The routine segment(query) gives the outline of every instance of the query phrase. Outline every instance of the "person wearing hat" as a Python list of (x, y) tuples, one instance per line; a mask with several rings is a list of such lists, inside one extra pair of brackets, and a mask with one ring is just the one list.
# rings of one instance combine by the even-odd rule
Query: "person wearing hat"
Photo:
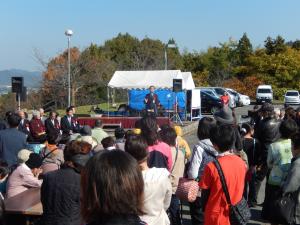
[(27, 149), (21, 149), (18, 153), (17, 157), (18, 159), (18, 163), (20, 164), (24, 163), (28, 160), (31, 153), (33, 153), (33, 152)]
[(73, 140), (67, 144), (64, 150), (64, 158), (65, 162), (61, 169), (45, 174), (43, 179), (43, 183), (41, 189), (41, 202), (43, 206), (43, 214), (41, 220), (41, 224), (46, 225), (64, 224), (65, 225), (78, 225), (82, 224), (80, 213), (80, 192), (81, 170), (89, 159), (92, 146), (85, 142)]
[(261, 106), (260, 111), (260, 115), (262, 116), (262, 120), (259, 123), (255, 134), (253, 135), (260, 141), (261, 145), (261, 149), (260, 154), (258, 157), (259, 158), (256, 175), (255, 180), (255, 184), (256, 194), (258, 193), (262, 182), (267, 175), (268, 171), (267, 160), (269, 146), (280, 138), (280, 134), (279, 129), (280, 121), (275, 119), (274, 110), (274, 106), (269, 103), (265, 103)]
[(31, 153), (28, 160), (24, 163), (21, 164), (13, 171), (8, 180), (7, 187), (7, 198), (10, 198), (31, 188), (41, 187), (42, 182), (43, 181), (38, 179), (38, 178), (42, 171), (40, 168), (42, 164), (42, 159), (39, 155), (35, 153)]
[(214, 113), (214, 118), (217, 122), (217, 125), (231, 125), (234, 129), (235, 137), (234, 146), (232, 146), (233, 150), (241, 151), (243, 148), (242, 141), (238, 128), (236, 124), (236, 120), (233, 112), (228, 106), (224, 106), (222, 109)]

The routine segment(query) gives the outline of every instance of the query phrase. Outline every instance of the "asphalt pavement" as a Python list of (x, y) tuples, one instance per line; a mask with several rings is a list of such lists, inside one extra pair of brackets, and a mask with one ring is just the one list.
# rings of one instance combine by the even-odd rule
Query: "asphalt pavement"
[[(260, 213), (261, 215), (261, 207), (256, 207), (251, 209), (252, 217), (251, 221), (247, 224), (252, 225), (257, 225), (270, 224), (261, 220)], [(253, 108), (253, 104), (249, 106), (235, 108), (235, 112), (238, 118), (241, 118), (241, 120), (244, 120), (242, 116), (247, 115), (248, 115), (248, 110), (254, 109)], [(183, 137), (187, 140), (192, 150), (193, 147), (198, 141), (196, 134), (196, 129)], [(191, 224), (188, 205), (187, 207), (186, 203), (183, 207), (183, 219), (184, 217), (183, 224), (186, 225), (191, 225)], [(265, 186), (265, 182), (264, 182), (260, 191), (258, 195), (258, 203), (262, 203), (264, 198)], [(282, 106), (276, 106), (274, 107), (282, 108)]]

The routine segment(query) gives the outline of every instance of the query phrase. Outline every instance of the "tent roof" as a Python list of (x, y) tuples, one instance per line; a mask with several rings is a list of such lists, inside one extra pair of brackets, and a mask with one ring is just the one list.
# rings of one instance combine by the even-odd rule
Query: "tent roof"
[(133, 89), (146, 89), (150, 87), (148, 86), (154, 85), (157, 89), (173, 88), (173, 79), (183, 79), (183, 89), (193, 89), (195, 86), (192, 78), (191, 73), (185, 75), (179, 70), (154, 70), (152, 71), (116, 71), (110, 81), (108, 86), (112, 88)]
[(190, 72), (182, 72), (183, 80), (184, 80), (185, 88), (182, 89), (184, 89), (191, 90), (195, 88), (195, 85), (193, 80), (192, 73)]

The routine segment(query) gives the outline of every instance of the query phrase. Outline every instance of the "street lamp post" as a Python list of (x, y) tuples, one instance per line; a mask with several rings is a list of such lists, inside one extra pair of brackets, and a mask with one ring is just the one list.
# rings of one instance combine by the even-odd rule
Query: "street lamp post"
[(67, 36), (68, 42), (68, 106), (72, 105), (71, 104), (71, 70), (70, 72), (71, 68), (71, 64), (70, 49), (70, 41), (72, 34), (73, 36), (73, 31), (69, 29), (65, 31), (65, 35)]
[(166, 71), (168, 68), (168, 58), (167, 49), (170, 48), (175, 48), (177, 47), (174, 40), (172, 38), (171, 41), (170, 39), (166, 45), (165, 44), (164, 52), (165, 68)]

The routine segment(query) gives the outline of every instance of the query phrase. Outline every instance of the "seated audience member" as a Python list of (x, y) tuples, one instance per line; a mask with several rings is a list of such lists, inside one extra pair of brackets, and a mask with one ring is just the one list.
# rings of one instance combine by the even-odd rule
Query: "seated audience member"
[(144, 181), (144, 215), (140, 217), (144, 221), (149, 225), (169, 225), (170, 223), (169, 219), (167, 215), (166, 210), (169, 208), (172, 194), (172, 188), (169, 177), (170, 174), (167, 169), (163, 168), (149, 168), (147, 164), (147, 160), (148, 156), (147, 143), (141, 136), (137, 135), (132, 135), (126, 140), (125, 147), (125, 151), (136, 159), (141, 169)]
[(115, 142), (116, 144), (116, 148), (120, 150), (124, 150), (125, 146), (124, 148), (125, 142), (125, 131), (124, 129), (119, 127), (120, 128), (116, 128), (114, 134), (115, 132), (115, 138), (116, 138)]
[(286, 179), (283, 186), (283, 194), (294, 193), (298, 194), (296, 196), (295, 194), (296, 200), (296, 209), (295, 216), (294, 220), (296, 225), (300, 223), (300, 194), (299, 190), (300, 186), (300, 135), (298, 134), (292, 138), (292, 152), (293, 156), (291, 166)]
[(6, 189), (8, 176), (10, 172), (10, 170), (6, 162), (2, 160), (0, 160), (0, 192), (2, 195), (4, 197), (6, 193)]
[(44, 125), (42, 121), (40, 116), (40, 112), (38, 111), (33, 111), (33, 117), (30, 122), (30, 129), (32, 140), (33, 142), (37, 142), (41, 143), (45, 142), (46, 138), (45, 126)]
[(158, 126), (155, 118), (151, 116), (146, 116), (141, 119), (139, 124), (141, 127), (141, 134), (147, 142), (148, 146), (149, 155), (148, 162), (149, 167), (164, 168), (168, 169), (170, 172), (173, 164), (171, 150), (170, 146), (165, 143), (161, 141), (160, 142), (158, 131)]
[[(220, 125), (211, 129), (210, 135), (210, 139), (213, 144), (215, 149), (219, 152), (217, 159), (219, 162), (225, 176), (229, 194), (233, 205), (237, 204), (242, 199), (243, 195), (245, 178), (247, 167), (244, 161), (238, 156), (232, 153), (232, 146), (234, 145), (235, 137), (235, 132), (231, 125)], [(203, 208), (205, 208), (204, 219), (204, 225), (210, 225), (215, 224), (230, 225), (229, 216), (229, 207), (226, 203), (226, 200), (217, 169), (213, 162), (209, 162), (205, 168), (202, 176), (199, 185), (202, 190), (201, 194), (201, 198), (203, 202)]]
[(45, 115), (44, 109), (42, 108), (39, 109), (40, 117), (40, 118), (43, 124), (45, 125), (45, 120), (47, 119)]
[(43, 174), (59, 169), (64, 162), (63, 150), (58, 148), (59, 138), (58, 134), (55, 132), (53, 133), (51, 133), (47, 134), (47, 139), (46, 146), (42, 149), (41, 154), (41, 155), (43, 158), (43, 165), (42, 163)]
[[(210, 162), (214, 160), (218, 153), (214, 148), (211, 142), (210, 137), (210, 132), (212, 128), (216, 126), (216, 122), (213, 118), (207, 117), (203, 117), (199, 122), (197, 131), (198, 143), (195, 144), (192, 155), (189, 162), (189, 166), (187, 166), (187, 174), (188, 178), (198, 181), (200, 180), (203, 174), (205, 166)], [(203, 214), (204, 209), (201, 203), (200, 197), (197, 197), (195, 201), (189, 204), (190, 206), (190, 210), (192, 225), (203, 224), (204, 220), (204, 212)]]
[(109, 136), (102, 128), (102, 124), (103, 125), (101, 120), (96, 120), (95, 122), (95, 126), (93, 130), (92, 128), (92, 137), (96, 139), (99, 145), (101, 143), (102, 139)]
[(262, 213), (262, 217), (272, 223), (276, 223), (277, 221), (276, 215), (274, 215), (273, 210), (276, 201), (281, 195), (281, 187), (286, 177), (289, 170), (292, 157), (292, 152), (291, 137), (296, 133), (298, 128), (296, 122), (292, 119), (287, 119), (280, 123), (279, 131), (281, 135), (280, 139), (269, 146), (267, 160), (267, 164), (270, 171), (267, 181), (265, 199), (263, 205)]
[(182, 132), (182, 128), (179, 126), (174, 126), (174, 128), (176, 132), (177, 136), (177, 140), (176, 140), (178, 144), (179, 149), (185, 153), (185, 158), (188, 159), (191, 155), (191, 151), (189, 146), (187, 142), (182, 136), (183, 135)]
[(42, 159), (38, 154), (34, 153), (32, 153), (27, 161), (16, 168), (9, 177), (8, 179), (7, 186), (7, 197), (9, 198), (21, 193), (31, 188), (37, 187), (41, 187), (42, 182), (43, 181), (38, 179), (38, 178), (42, 171), (40, 167), (41, 167), (42, 163)]
[(56, 225), (60, 224), (69, 225), (78, 225), (83, 224), (80, 215), (80, 172), (90, 157), (89, 153), (91, 150), (91, 145), (85, 142), (77, 141), (72, 141), (67, 144), (64, 150), (64, 164), (59, 170), (53, 171), (44, 175), (43, 183), (41, 189), (41, 200), (43, 207), (43, 213), (41, 221), (41, 224), (46, 225)]
[(19, 151), (17, 156), (18, 160), (18, 164), (20, 164), (24, 163), (28, 160), (31, 153), (33, 153), (33, 152), (27, 149), (23, 149)]
[(116, 149), (116, 145), (114, 140), (113, 137), (109, 136), (110, 137), (107, 137), (103, 139), (102, 139), (101, 143), (103, 147), (104, 150), (114, 150)]
[(101, 154), (97, 154), (89, 160), (82, 174), (81, 183), (82, 196), (81, 201), (81, 212), (84, 222), (90, 225), (128, 225), (146, 225), (138, 216), (143, 214), (143, 202), (144, 184), (143, 177), (138, 164), (136, 160), (131, 156), (129, 154), (119, 150), (114, 150), (112, 151), (106, 151)]
[(25, 114), (24, 111), (20, 110), (19, 112), (18, 110), (18, 115), (20, 116), (21, 120), (18, 126), (18, 130), (22, 132), (27, 136), (31, 135), (30, 134), (30, 124), (29, 120), (25, 118)]
[(26, 135), (17, 129), (21, 119), (17, 114), (12, 114), (7, 118), (10, 128), (4, 130), (0, 130), (0, 158), (8, 163), (8, 166), (12, 166), (17, 164), (17, 155), (20, 150), (25, 148), (26, 146)]
[(60, 134), (60, 125), (58, 119), (55, 117), (57, 117), (57, 113), (55, 111), (51, 111), (49, 114), (49, 116), (45, 121), (45, 129), (47, 134), (52, 133)]
[(177, 135), (174, 129), (175, 128), (170, 127), (168, 128), (162, 129), (159, 133), (161, 137), (162, 141), (163, 141), (171, 147), (172, 155), (172, 163), (173, 161), (171, 172), (172, 193), (172, 197), (171, 204), (168, 210), (171, 223), (172, 224), (181, 224), (180, 211), (180, 204), (179, 200), (175, 194), (178, 186), (178, 182), (180, 177), (183, 177), (185, 165), (185, 153), (179, 149), (177, 143), (176, 144)]

